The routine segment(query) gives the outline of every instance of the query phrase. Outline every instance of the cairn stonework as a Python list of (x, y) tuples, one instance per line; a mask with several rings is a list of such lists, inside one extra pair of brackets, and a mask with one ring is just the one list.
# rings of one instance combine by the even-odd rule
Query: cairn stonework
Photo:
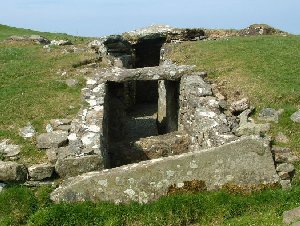
[[(46, 180), (55, 175), (65, 180), (51, 195), (51, 199), (56, 202), (97, 201), (111, 201), (117, 203), (135, 201), (142, 203), (153, 201), (166, 194), (171, 187), (180, 189), (190, 181), (201, 181), (211, 191), (229, 183), (239, 185), (282, 184), (289, 187), (294, 171), (292, 162), (296, 161), (296, 157), (282, 149), (271, 149), (270, 140), (265, 137), (265, 133), (271, 128), (269, 123), (257, 124), (248, 117), (254, 109), (247, 97), (228, 104), (225, 99), (206, 78), (206, 72), (195, 72), (193, 66), (183, 65), (175, 65), (166, 58), (165, 54), (168, 50), (168, 43), (180, 43), (184, 41), (199, 41), (207, 38), (203, 29), (178, 29), (167, 26), (151, 26), (150, 28), (104, 37), (89, 43), (89, 47), (95, 51), (98, 57), (110, 67), (96, 69), (86, 78), (86, 86), (82, 90), (83, 105), (75, 119), (59, 119), (51, 120), (46, 129), (47, 133), (36, 136), (37, 146), (46, 152), (49, 164), (34, 165), (28, 168), (28, 174), (22, 165), (12, 165), (17, 169), (8, 176), (5, 172), (8, 165), (2, 162), (2, 181), (25, 180), (27, 176), (31, 181)], [(272, 122), (273, 111), (267, 109), (260, 115)], [(275, 112), (277, 122), (279, 113)], [(21, 175), (15, 175), (18, 170)]]

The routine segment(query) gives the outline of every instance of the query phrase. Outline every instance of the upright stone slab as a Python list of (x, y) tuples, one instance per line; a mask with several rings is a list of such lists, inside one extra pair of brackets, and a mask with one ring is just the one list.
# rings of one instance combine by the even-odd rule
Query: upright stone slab
[(205, 181), (206, 185), (209, 190), (218, 188), (227, 183), (243, 185), (273, 184), (278, 182), (278, 176), (276, 173), (270, 150), (269, 143), (257, 137), (246, 137), (237, 141), (215, 148), (190, 153), (147, 161), (112, 169), (89, 173), (66, 180), (62, 185), (51, 194), (51, 199), (55, 202), (74, 202), (90, 200), (95, 202), (98, 201), (111, 201), (117, 203), (135, 201), (142, 203), (153, 201), (166, 194), (170, 186), (183, 187), (186, 182), (194, 180)]

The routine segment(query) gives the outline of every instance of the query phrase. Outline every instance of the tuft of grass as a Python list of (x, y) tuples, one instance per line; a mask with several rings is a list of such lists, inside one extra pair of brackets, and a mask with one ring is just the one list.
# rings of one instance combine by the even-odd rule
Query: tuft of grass
[(38, 208), (35, 197), (32, 191), (23, 187), (12, 187), (7, 189), (0, 193), (0, 225), (16, 225), (25, 224), (28, 217), (34, 213)]
[(290, 146), (300, 155), (300, 134), (299, 125), (292, 122), (289, 118), (293, 112), (300, 108), (300, 69), (299, 64), (300, 54), (299, 50), (300, 46), (300, 36), (257, 36), (255, 37), (236, 37), (214, 41), (186, 42), (171, 48), (168, 57), (180, 64), (191, 64), (196, 65), (197, 70), (208, 72), (208, 78), (218, 84), (220, 89), (230, 101), (239, 93), (248, 97), (256, 108), (258, 113), (262, 108), (270, 107), (285, 110), (278, 124), (273, 124), (271, 135), (275, 135), (280, 131), (287, 135), (290, 139)]

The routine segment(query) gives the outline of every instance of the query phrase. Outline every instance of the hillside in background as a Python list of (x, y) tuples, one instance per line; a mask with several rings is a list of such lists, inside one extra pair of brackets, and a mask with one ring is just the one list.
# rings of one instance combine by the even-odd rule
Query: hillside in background
[[(294, 178), (294, 188), (287, 192), (278, 188), (249, 193), (230, 188), (217, 192), (178, 194), (162, 198), (157, 202), (147, 205), (132, 204), (128, 205), (117, 205), (104, 203), (54, 204), (49, 201), (49, 194), (52, 188), (46, 187), (32, 189), (12, 185), (0, 194), (0, 225), (142, 225), (282, 225), (282, 212), (300, 205), (299, 174)], [(46, 156), (35, 148), (35, 143), (19, 137), (19, 129), (30, 121), (39, 132), (43, 132), (49, 120), (55, 118), (73, 118), (81, 106), (80, 91), (83, 85), (85, 71), (74, 66), (88, 59), (94, 59), (94, 53), (86, 51), (87, 45), (91, 39), (59, 34), (40, 32), (0, 25), (0, 139), (10, 139), (14, 142), (23, 146), (21, 159), (25, 164), (39, 162)], [(300, 156), (300, 126), (290, 120), (290, 115), (300, 108), (300, 37), (279, 33), (274, 35), (241, 37), (226, 37), (204, 41), (188, 42), (172, 45), (166, 56), (179, 64), (189, 64), (196, 65), (196, 70), (208, 72), (208, 79), (216, 84), (223, 95), (230, 99), (246, 96), (256, 108), (255, 118), (260, 110), (267, 107), (284, 110), (277, 125), (275, 122), (269, 135), (275, 137), (280, 131), (289, 138), (288, 144), (281, 144), (292, 148)], [(38, 34), (50, 39), (66, 39), (74, 43), (78, 51), (64, 46), (53, 47), (50, 51), (32, 42), (18, 42), (6, 39), (13, 35), (31, 35)], [(75, 78), (80, 82), (72, 87), (66, 86), (65, 80)]]

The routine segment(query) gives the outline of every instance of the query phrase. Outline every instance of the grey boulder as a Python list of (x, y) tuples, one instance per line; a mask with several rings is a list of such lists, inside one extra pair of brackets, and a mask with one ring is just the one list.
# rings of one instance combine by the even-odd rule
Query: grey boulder
[(59, 176), (64, 178), (65, 177), (70, 177), (79, 175), (83, 173), (99, 170), (101, 170), (103, 165), (102, 162), (103, 162), (102, 158), (98, 155), (87, 155), (89, 156), (75, 157), (69, 157), (60, 159), (60, 158), (56, 161), (55, 169)]
[(34, 165), (28, 168), (29, 176), (31, 180), (42, 180), (48, 178), (50, 178), (53, 174), (54, 170), (54, 166), (53, 166), (49, 164), (37, 164), (39, 165)]
[(289, 225), (293, 223), (298, 222), (300, 221), (300, 207), (296, 208), (288, 211), (285, 211), (283, 214), (283, 223)]
[(241, 113), (242, 112), (249, 108), (250, 106), (249, 100), (247, 98), (243, 98), (243, 99), (233, 102), (230, 107), (230, 111), (235, 114)]
[(18, 182), (25, 181), (27, 178), (27, 170), (25, 166), (24, 165), (13, 162), (7, 161), (9, 162), (0, 161), (0, 181), (9, 182)]
[(14, 157), (18, 155), (20, 153), (21, 149), (19, 145), (10, 144), (10, 141), (8, 140), (4, 140), (0, 142), (0, 154), (1, 154), (5, 157)]
[(291, 115), (291, 117), (290, 117), (293, 122), (300, 123), (300, 110), (296, 112)]
[(20, 133), (19, 131), (20, 136), (22, 136), (24, 138), (32, 138), (35, 134), (36, 132), (33, 126), (29, 123), (28, 125), (20, 129)]
[(37, 147), (41, 149), (57, 148), (60, 147), (67, 145), (68, 141), (68, 132), (62, 131), (52, 131), (54, 132), (40, 134), (37, 138), (36, 140), (37, 142)]
[(236, 129), (235, 134), (238, 136), (242, 136), (255, 135), (262, 136), (267, 132), (270, 130), (270, 124), (266, 123), (267, 124), (256, 124), (252, 122), (248, 122), (240, 126)]
[(280, 114), (284, 113), (283, 112), (282, 108), (281, 110), (276, 110), (272, 108), (264, 108), (264, 110), (263, 108), (259, 114), (259, 119), (263, 121), (270, 122), (274, 122), (278, 123)]

